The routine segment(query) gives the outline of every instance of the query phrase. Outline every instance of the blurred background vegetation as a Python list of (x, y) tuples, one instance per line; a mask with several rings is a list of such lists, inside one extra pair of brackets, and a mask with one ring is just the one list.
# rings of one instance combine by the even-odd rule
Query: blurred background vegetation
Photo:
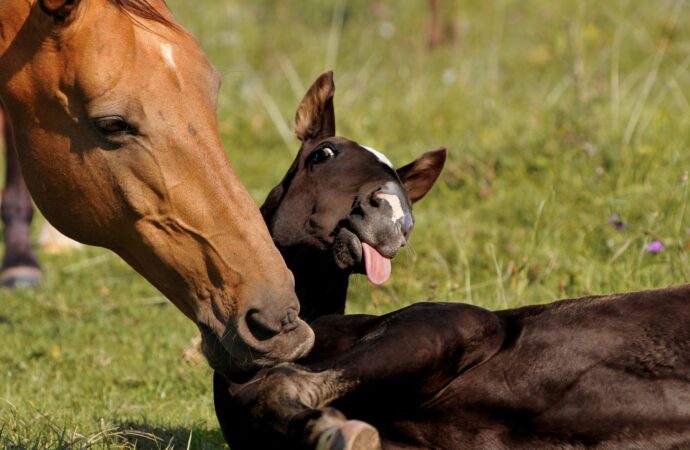
[[(438, 28), (431, 33), (428, 2), (344, 0), (167, 1), (179, 21), (196, 36), (223, 77), (219, 107), (221, 134), (233, 165), (258, 204), (281, 178), (299, 147), (291, 129), (295, 108), (311, 81), (325, 69), (335, 70), (337, 133), (385, 152), (396, 165), (403, 165), (424, 151), (447, 145), (451, 153), (441, 181), (415, 209), (417, 223), (410, 245), (396, 258), (391, 282), (377, 289), (358, 277), (350, 288), (350, 311), (380, 314), (420, 300), (461, 301), (496, 309), (595, 293), (644, 289), (689, 282), (690, 214), (687, 210), (690, 161), (690, 9), (686, 0), (633, 1), (439, 0)], [(210, 369), (186, 353), (197, 330), (159, 294), (115, 256), (98, 248), (65, 255), (40, 255), (46, 272), (43, 286), (35, 291), (0, 291), (0, 448), (218, 448), (223, 445), (213, 413)], [(654, 240), (664, 244), (661, 252), (648, 251)]]

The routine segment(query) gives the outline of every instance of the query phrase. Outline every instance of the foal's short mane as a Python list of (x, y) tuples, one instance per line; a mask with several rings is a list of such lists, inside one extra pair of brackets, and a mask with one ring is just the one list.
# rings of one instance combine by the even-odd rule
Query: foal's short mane
[[(158, 22), (171, 28), (177, 29), (179, 27), (163, 15), (154, 7), (150, 4), (148, 0), (108, 0), (114, 5), (120, 9), (128, 15), (133, 15), (141, 18)], [(165, 6), (165, 1), (162, 2)]]

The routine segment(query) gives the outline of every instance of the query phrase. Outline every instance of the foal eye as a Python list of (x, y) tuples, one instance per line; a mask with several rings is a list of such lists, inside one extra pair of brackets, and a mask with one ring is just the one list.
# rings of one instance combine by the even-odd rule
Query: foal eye
[(324, 162), (329, 159), (335, 156), (335, 151), (330, 147), (326, 146), (318, 149), (311, 154), (309, 160), (310, 164), (318, 164)]
[(114, 136), (126, 134), (136, 134), (136, 129), (132, 126), (123, 118), (119, 116), (109, 116), (96, 119), (94, 123), (98, 130), (105, 136)]

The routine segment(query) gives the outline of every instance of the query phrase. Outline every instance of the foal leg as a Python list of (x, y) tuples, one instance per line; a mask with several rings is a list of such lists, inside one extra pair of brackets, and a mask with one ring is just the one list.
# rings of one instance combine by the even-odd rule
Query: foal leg
[[(251, 381), (239, 384), (230, 382), (217, 372), (214, 376), (214, 400), (216, 414), (225, 439), (233, 450), (251, 450), (258, 448), (265, 450), (304, 449), (374, 450), (381, 448), (377, 430), (364, 422), (347, 420), (341, 412), (326, 406), (330, 401), (347, 392), (354, 384), (342, 377), (339, 371), (323, 370), (316, 373), (306, 368), (293, 364), (285, 364), (273, 368), (261, 370)], [(329, 355), (339, 354), (351, 347), (348, 340), (357, 338), (380, 321), (377, 317), (360, 315), (356, 316), (330, 316), (339, 323), (332, 327), (319, 318), (323, 330), (335, 331), (330, 337), (322, 336), (311, 355), (318, 361), (323, 361)]]
[[(329, 450), (374, 450), (380, 448), (377, 430), (364, 422), (348, 420), (339, 411), (327, 407), (316, 409), (309, 406), (309, 400), (301, 401), (290, 387), (302, 373), (302, 368), (292, 365), (286, 365), (272, 370), (267, 384), (280, 384), (277, 388), (263, 387), (262, 401), (258, 400), (257, 391), (261, 382), (266, 376), (265, 370), (247, 384), (231, 384), (220, 374), (214, 372), (214, 400), (216, 415), (225, 440), (233, 450), (253, 450), (259, 448), (263, 450), (310, 449)], [(268, 400), (265, 390), (274, 390), (268, 394)]]
[(270, 370), (259, 387), (255, 403), (251, 410), (251, 416), (261, 418), (262, 424), (269, 424), (273, 431), (284, 438), (290, 448), (301, 449), (332, 450), (381, 450), (381, 443), (378, 433), (373, 426), (358, 420), (348, 420), (339, 410), (326, 406), (355, 387), (354, 383), (338, 370), (326, 370), (318, 373), (314, 373), (292, 364), (286, 364)]
[(0, 212), (4, 226), (4, 235), (6, 248), (0, 273), (0, 285), (7, 287), (34, 287), (39, 283), (41, 276), (41, 270), (34, 252), (31, 246), (29, 232), (33, 214), (33, 207), (30, 196), (22, 175), (13, 141), (9, 122), (6, 118), (2, 121), (2, 112), (0, 108), (0, 122), (4, 122), (3, 130), (4, 134), (7, 160), (6, 169), (6, 185), (2, 193)]
[(459, 374), (494, 355), (500, 348), (505, 333), (497, 316), (489, 311), (467, 305), (420, 303), (381, 317), (361, 316), (329, 316), (312, 323), (316, 336), (316, 346), (306, 362), (308, 368), (288, 364), (271, 369), (259, 384), (251, 414), (270, 424), (277, 432), (287, 436), (289, 443), (298, 442), (305, 448), (376, 450), (380, 445), (379, 437), (366, 423), (347, 420), (339, 411), (327, 406), (336, 401), (362, 417), (386, 420), (393, 412), (414, 411), (424, 402), (432, 398)]

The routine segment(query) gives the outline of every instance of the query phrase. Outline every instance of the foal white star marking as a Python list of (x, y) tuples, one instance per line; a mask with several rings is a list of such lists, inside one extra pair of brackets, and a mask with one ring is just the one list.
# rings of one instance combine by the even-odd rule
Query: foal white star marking
[(379, 160), (381, 162), (387, 165), (392, 168), (394, 168), (394, 167), (390, 160), (382, 153), (377, 150), (370, 147), (365, 146), (361, 146), (376, 156)]
[[(376, 198), (387, 202), (391, 207), (393, 215), (392, 216), (392, 221), (396, 222), (405, 216), (400, 199), (396, 194), (379, 193), (376, 194)], [(394, 167), (390, 160), (382, 153), (375, 149), (365, 146), (361, 146), (365, 149), (375, 155), (380, 162), (394, 169)]]

